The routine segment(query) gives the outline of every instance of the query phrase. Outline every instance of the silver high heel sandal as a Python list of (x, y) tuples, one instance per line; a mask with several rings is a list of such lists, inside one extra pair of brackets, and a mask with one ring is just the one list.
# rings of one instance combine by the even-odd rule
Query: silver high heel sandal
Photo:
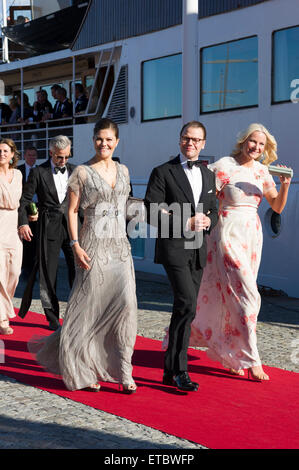
[(129, 384), (119, 384), (119, 388), (120, 390), (122, 386), (122, 389), (123, 393), (128, 394), (132, 394), (136, 392), (137, 391), (137, 387), (135, 383), (131, 383)]
[(13, 330), (9, 325), (9, 321), (7, 320), (5, 320), (0, 322), (0, 334), (5, 335), (9, 335), (13, 334)]

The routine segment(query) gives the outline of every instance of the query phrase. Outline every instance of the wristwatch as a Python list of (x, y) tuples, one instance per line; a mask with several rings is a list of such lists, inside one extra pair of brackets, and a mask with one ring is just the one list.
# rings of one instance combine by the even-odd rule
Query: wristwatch
[(78, 240), (77, 240), (71, 240), (69, 244), (71, 248), (76, 242), (77, 244)]

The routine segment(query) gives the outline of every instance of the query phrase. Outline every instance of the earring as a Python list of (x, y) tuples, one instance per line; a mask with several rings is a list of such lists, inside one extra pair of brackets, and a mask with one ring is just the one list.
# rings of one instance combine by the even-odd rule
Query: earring
[(14, 160), (12, 158), (9, 163), (10, 163), (11, 166), (14, 162)]

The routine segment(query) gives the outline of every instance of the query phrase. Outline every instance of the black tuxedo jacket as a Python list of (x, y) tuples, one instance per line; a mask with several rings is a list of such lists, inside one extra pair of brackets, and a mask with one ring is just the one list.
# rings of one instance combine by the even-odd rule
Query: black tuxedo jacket
[[(18, 224), (21, 225), (28, 224), (26, 207), (32, 200), (34, 194), (37, 194), (39, 205), (39, 221), (43, 218), (44, 213), (47, 213), (48, 222), (47, 227), (47, 237), (55, 240), (55, 239), (60, 232), (61, 224), (67, 220), (67, 196), (61, 204), (59, 201), (52, 172), (51, 162), (50, 160), (36, 167), (31, 170), (27, 181), (24, 185), (23, 193), (20, 201), (19, 214), (19, 219)], [(66, 165), (69, 177), (75, 167), (73, 164), (67, 163)]]
[[(48, 241), (51, 241), (51, 246), (60, 247), (62, 242), (62, 237), (67, 229), (67, 208), (68, 210), (67, 195), (62, 203), (59, 202), (58, 196), (52, 172), (51, 161), (48, 161), (36, 167), (31, 170), (27, 181), (24, 185), (19, 208), (19, 226), (28, 224), (26, 207), (32, 200), (34, 194), (37, 194), (39, 205), (39, 239), (38, 254), (36, 262), (25, 289), (19, 313), (20, 317), (24, 318), (31, 304), (34, 283), (37, 270), (39, 270), (40, 291), (41, 299), (44, 308), (51, 308), (55, 312), (59, 311), (58, 299), (49, 279), (48, 266), (48, 259), (51, 254), (48, 250)], [(66, 165), (69, 177), (76, 166), (68, 163)]]
[[(194, 237), (203, 237), (201, 245), (198, 249), (197, 247), (200, 266), (204, 267), (206, 263), (206, 235), (209, 234), (218, 221), (218, 211), (216, 197), (215, 176), (213, 172), (203, 165), (200, 166), (202, 177), (202, 191), (199, 203), (203, 205), (197, 207), (199, 213), (201, 211), (211, 219), (210, 229), (199, 234), (193, 234), (193, 238), (189, 238), (185, 231), (186, 224), (189, 217), (195, 215), (196, 209), (192, 189), (180, 161), (180, 156), (177, 157), (157, 167), (152, 172), (148, 184), (145, 199), (145, 204), (147, 211), (147, 219), (149, 224), (157, 226), (158, 232), (156, 241), (154, 262), (160, 264), (178, 266), (186, 265), (193, 256), (194, 249), (186, 248), (186, 242), (195, 241)], [(175, 210), (166, 212), (168, 207), (175, 203), (176, 208), (180, 207), (180, 211)], [(157, 204), (166, 203), (166, 211), (157, 208)], [(169, 227), (169, 237), (164, 238), (166, 232), (164, 227)], [(173, 237), (173, 230), (177, 232)]]

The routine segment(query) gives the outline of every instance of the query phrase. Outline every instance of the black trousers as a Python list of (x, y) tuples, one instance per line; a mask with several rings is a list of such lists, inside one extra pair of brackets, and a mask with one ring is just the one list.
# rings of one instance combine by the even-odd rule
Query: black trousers
[[(68, 279), (70, 288), (72, 287), (75, 277), (75, 264), (74, 257), (72, 249), (69, 245), (70, 241), (66, 225), (62, 223), (60, 234), (60, 238), (55, 240), (47, 239), (47, 271), (52, 288), (56, 293), (56, 285), (58, 266), (60, 251), (61, 249), (63, 251), (68, 270)], [(50, 309), (46, 308), (44, 309), (46, 317), (48, 321), (56, 321), (59, 317), (59, 311), (53, 307)]]
[(193, 256), (189, 263), (185, 266), (174, 266), (164, 265), (167, 275), (172, 287), (174, 299), (172, 315), (169, 328), (169, 341), (167, 350), (164, 357), (164, 372), (175, 375), (181, 372), (187, 371), (187, 353), (191, 331), (191, 324), (196, 314), (197, 298), (203, 273), (203, 269), (199, 265), (197, 257), (198, 253), (194, 250)]
[(23, 239), (23, 253), (22, 266), (22, 270), (27, 277), (29, 276), (34, 267), (35, 262), (37, 254), (38, 240), (38, 222), (29, 222), (29, 225), (32, 232), (33, 236), (30, 242)]

